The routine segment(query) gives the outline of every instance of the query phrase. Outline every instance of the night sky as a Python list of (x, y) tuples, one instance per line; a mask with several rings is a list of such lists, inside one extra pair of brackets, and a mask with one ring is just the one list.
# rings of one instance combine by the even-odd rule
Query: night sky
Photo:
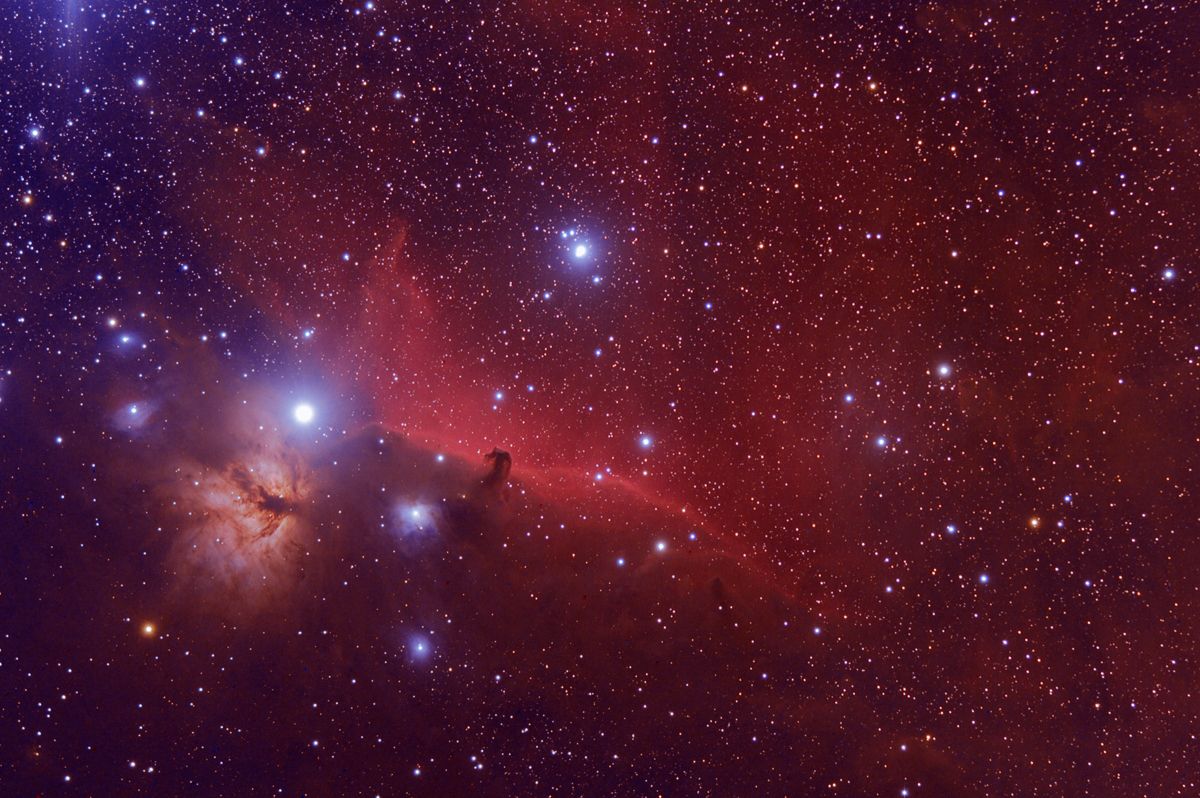
[(551, 2), (178, 2), (4, 0), (0, 6), (0, 794), (7, 796), (1194, 796), (1200, 793), (1200, 304), (1195, 286), (1200, 235), (1200, 9), (1188, 3)]

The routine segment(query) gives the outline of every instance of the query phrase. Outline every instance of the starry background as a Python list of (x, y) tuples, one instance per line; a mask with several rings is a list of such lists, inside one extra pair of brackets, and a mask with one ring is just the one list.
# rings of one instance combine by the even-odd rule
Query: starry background
[(1198, 110), (1197, 10), (1161, 3), (538, 3), (114, 3), (4, 2), (0, 41), (0, 447), (0, 780), (5, 795), (1193, 795), (1200, 789), (1196, 477)]

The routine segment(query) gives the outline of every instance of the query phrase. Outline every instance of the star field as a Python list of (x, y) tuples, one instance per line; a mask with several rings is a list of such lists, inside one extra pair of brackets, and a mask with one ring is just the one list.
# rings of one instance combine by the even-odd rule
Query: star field
[(540, 3), (354, 3), (9, 3), (0, 8), (0, 204), (0, 793), (7, 795), (470, 795), (1189, 796), (1200, 790), (1196, 471), (1200, 304), (1194, 287), (1200, 150), (1195, 101), (1197, 9), (1170, 3)]

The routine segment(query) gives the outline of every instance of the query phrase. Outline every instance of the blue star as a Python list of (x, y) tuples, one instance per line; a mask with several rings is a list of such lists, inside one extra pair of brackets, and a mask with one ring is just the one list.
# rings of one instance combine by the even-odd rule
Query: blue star
[(312, 422), (315, 418), (316, 412), (314, 406), (306, 402), (301, 402), (294, 407), (293, 412), (293, 418), (302, 425), (306, 425)]

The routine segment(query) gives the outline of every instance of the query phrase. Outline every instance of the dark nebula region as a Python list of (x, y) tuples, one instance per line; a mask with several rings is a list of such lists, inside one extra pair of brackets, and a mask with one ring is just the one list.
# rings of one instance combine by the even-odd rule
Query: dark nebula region
[(136, 2), (6, 0), (0, 12), (0, 796), (964, 796), (1194, 796), (1200, 794), (1200, 503), (1196, 500), (1200, 319), (1195, 287), (1200, 199), (1200, 7), (1190, 3), (693, 2)]

